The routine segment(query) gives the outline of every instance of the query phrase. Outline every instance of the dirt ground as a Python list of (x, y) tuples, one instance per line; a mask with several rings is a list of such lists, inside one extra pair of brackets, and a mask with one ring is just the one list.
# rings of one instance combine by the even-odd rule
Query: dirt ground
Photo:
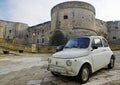
[[(55, 77), (48, 71), (47, 70), (47, 64), (48, 66), (47, 59), (52, 55), (50, 54), (39, 54), (25, 53), (21, 53), (10, 51), (10, 54), (5, 54), (7, 55), (2, 54), (2, 51), (0, 50), (1, 51), (0, 54), (0, 85), (79, 85), (81, 84), (74, 79), (75, 78), (61, 76)], [(94, 73), (90, 79), (88, 83), (84, 84), (85, 85), (120, 85), (120, 51), (115, 51), (116, 59), (115, 67), (113, 69), (109, 70), (106, 68), (104, 68)]]

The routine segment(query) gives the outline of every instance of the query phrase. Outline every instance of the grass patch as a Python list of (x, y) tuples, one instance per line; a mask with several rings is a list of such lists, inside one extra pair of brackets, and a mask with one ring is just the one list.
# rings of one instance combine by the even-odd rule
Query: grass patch
[(110, 48), (114, 51), (116, 50), (120, 50), (120, 45), (114, 44), (110, 44)]

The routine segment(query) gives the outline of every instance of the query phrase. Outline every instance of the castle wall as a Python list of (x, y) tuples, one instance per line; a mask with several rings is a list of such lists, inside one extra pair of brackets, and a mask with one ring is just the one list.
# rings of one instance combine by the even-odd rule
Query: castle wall
[(95, 28), (95, 10), (93, 6), (87, 3), (78, 1), (70, 1), (72, 2), (67, 2), (59, 4), (54, 7), (53, 8), (51, 12), (51, 20), (52, 18), (51, 25), (51, 30), (53, 31), (57, 29), (64, 30), (65, 32), (65, 30), (67, 31), (76, 29), (79, 30), (77, 29), (82, 30), (80, 29), (85, 30), (96, 31)]
[(117, 42), (120, 43), (120, 21), (111, 21), (107, 22), (108, 33), (109, 41), (113, 42)]
[(27, 24), (26, 24), (15, 22), (8, 21), (0, 20), (0, 36), (1, 38), (6, 40), (7, 42), (12, 41), (13, 43), (24, 44), (23, 42), (25, 39), (28, 26)]
[(16, 36), (14, 40), (14, 43), (19, 44), (27, 45), (28, 43), (28, 33), (27, 28), (28, 30), (28, 25), (26, 24), (20, 23), (16, 23), (15, 25), (16, 35), (14, 36)]
[(34, 26), (28, 28), (29, 36), (29, 40), (28, 40), (30, 45), (35, 44), (38, 46), (36, 47), (45, 46), (43, 45), (48, 45), (49, 44), (49, 40), (51, 28), (51, 22), (47, 22)]
[(107, 23), (104, 21), (97, 19), (96, 18), (95, 24), (96, 22), (96, 27), (97, 35), (103, 36), (107, 38), (108, 38), (108, 34)]
[(4, 36), (4, 31), (5, 27), (7, 24), (5, 21), (1, 20), (0, 21), (0, 38), (4, 38), (5, 34)]

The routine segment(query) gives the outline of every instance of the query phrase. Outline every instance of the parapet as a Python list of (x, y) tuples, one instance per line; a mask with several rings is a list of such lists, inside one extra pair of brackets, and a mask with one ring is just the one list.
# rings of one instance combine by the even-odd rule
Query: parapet
[(69, 2), (64, 2), (57, 5), (52, 8), (51, 13), (52, 15), (52, 13), (61, 9), (70, 8), (81, 8), (86, 9), (92, 11), (95, 15), (95, 8), (90, 4), (85, 2), (77, 1), (67, 1)]

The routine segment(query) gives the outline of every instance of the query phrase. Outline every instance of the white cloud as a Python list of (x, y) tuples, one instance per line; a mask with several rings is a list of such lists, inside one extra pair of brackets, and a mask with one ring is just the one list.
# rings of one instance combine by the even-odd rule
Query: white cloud
[[(50, 12), (53, 6), (54, 6), (62, 2), (67, 1), (67, 0), (9, 0), (9, 8), (10, 6), (9, 13), (11, 15), (7, 15), (10, 17), (10, 20), (15, 21), (26, 23), (30, 25), (33, 25), (45, 22), (50, 20)], [(95, 5), (96, 13), (96, 17), (102, 20), (120, 20), (120, 10), (119, 12), (120, 4), (119, 6), (120, 1), (119, 0), (81, 0), (86, 2), (87, 2), (93, 5), (94, 7)], [(68, 0), (70, 1), (71, 1), (73, 0)], [(82, 1), (80, 0), (78, 0), (80, 1)]]
[(45, 22), (51, 20), (50, 16), (51, 18), (50, 12), (53, 6), (61, 2), (62, 1), (66, 1), (64, 0), (57, 0), (55, 1), (51, 0), (48, 1), (42, 0), (43, 1), (39, 0), (19, 0), (21, 1), (17, 0), (11, 0), (9, 1), (10, 11), (9, 9), (10, 14), (10, 18), (12, 21), (16, 21), (26, 23), (30, 25), (33, 25)]
[(10, 10), (11, 20), (18, 21), (22, 22), (27, 23), (30, 25), (36, 24), (50, 20), (50, 14), (49, 13), (50, 9), (49, 9), (44, 6), (45, 5), (40, 2), (42, 1), (36, 0), (20, 0), (18, 3), (18, 0), (11, 0), (10, 4), (12, 8)]

